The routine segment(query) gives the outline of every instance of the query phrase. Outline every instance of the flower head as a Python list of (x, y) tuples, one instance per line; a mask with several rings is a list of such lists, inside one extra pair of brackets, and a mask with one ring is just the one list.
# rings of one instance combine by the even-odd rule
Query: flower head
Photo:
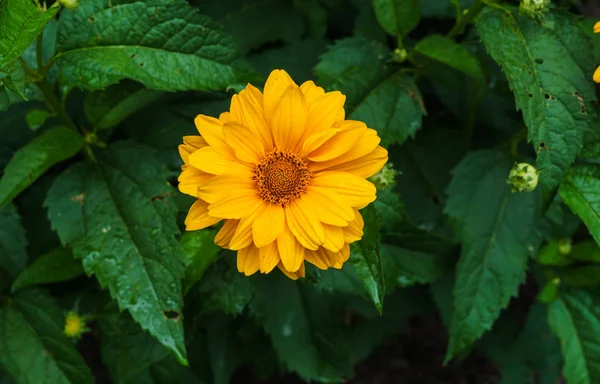
[(340, 268), (349, 256), (349, 245), (363, 236), (363, 222), (359, 210), (376, 199), (376, 187), (366, 179), (379, 171), (387, 161), (387, 151), (379, 145), (380, 139), (375, 131), (359, 121), (346, 120), (344, 109), (345, 96), (336, 91), (327, 93), (310, 80), (298, 86), (284, 70), (274, 70), (266, 82), (263, 93), (250, 84), (238, 94), (232, 97), (230, 111), (222, 113), (218, 119), (200, 114), (194, 121), (201, 136), (186, 136), (179, 148), (184, 163), (179, 180), (179, 190), (197, 198), (185, 219), (186, 230), (199, 230), (224, 220), (223, 226), (215, 237), (215, 243), (221, 247), (237, 251), (237, 269), (247, 275), (258, 272), (268, 273), (277, 267), (293, 280), (304, 276), (304, 262), (308, 261), (321, 269)]
[(533, 191), (536, 187), (538, 183), (539, 177), (538, 173), (535, 167), (527, 163), (516, 163), (511, 170), (508, 178), (506, 181), (507, 183), (513, 186), (512, 192), (529, 192)]
[(71, 311), (67, 313), (65, 319), (65, 323), (63, 333), (68, 337), (74, 339), (79, 339), (84, 332), (88, 331), (84, 318), (80, 316), (75, 311)]

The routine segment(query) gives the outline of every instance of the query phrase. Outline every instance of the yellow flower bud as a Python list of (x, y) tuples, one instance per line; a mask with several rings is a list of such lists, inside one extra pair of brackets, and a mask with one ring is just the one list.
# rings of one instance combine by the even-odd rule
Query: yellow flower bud
[(533, 191), (536, 187), (538, 183), (539, 176), (537, 170), (531, 165), (527, 163), (517, 163), (511, 170), (507, 179), (507, 183), (513, 186), (512, 192), (528, 192)]
[(84, 332), (88, 331), (86, 326), (84, 318), (80, 316), (74, 311), (71, 311), (67, 313), (65, 320), (65, 324), (63, 332), (67, 337), (75, 339), (79, 339)]

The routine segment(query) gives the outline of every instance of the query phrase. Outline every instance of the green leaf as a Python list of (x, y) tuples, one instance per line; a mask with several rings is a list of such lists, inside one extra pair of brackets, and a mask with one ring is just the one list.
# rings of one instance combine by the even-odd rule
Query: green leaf
[(592, 265), (590, 266), (586, 266), (566, 268), (561, 274), (561, 281), (570, 286), (576, 287), (595, 286), (600, 284), (600, 266), (596, 265)]
[(93, 383), (94, 379), (84, 361), (72, 344), (62, 332), (64, 324), (64, 317), (61, 310), (45, 292), (37, 290), (28, 290), (16, 295), (0, 308), (0, 365), (19, 383)]
[(598, 245), (592, 240), (584, 240), (573, 245), (569, 254), (569, 258), (578, 261), (588, 262), (595, 263), (600, 263), (600, 249)]
[(585, 224), (596, 243), (600, 244), (600, 199), (598, 198), (600, 194), (600, 166), (596, 165), (580, 165), (572, 168), (565, 179), (560, 186), (559, 193), (565, 204), (569, 206), (573, 212), (577, 214)]
[(552, 331), (559, 337), (565, 364), (563, 368), (563, 374), (569, 384), (592, 384), (600, 381), (600, 301), (596, 292), (581, 290), (574, 290), (562, 293), (561, 297), (548, 305), (548, 323)]
[(432, 59), (454, 68), (474, 78), (483, 80), (484, 77), (482, 69), (478, 60), (466, 47), (449, 38), (439, 35), (428, 35), (415, 45), (414, 50)]
[(133, 82), (124, 82), (121, 84), (112, 86), (102, 91), (88, 93), (84, 100), (84, 109), (86, 116), (91, 124), (98, 129), (105, 129), (113, 127), (137, 111), (142, 109), (160, 98), (163, 94), (163, 92), (151, 90)]
[(39, 129), (46, 121), (46, 120), (54, 115), (51, 112), (45, 109), (32, 109), (27, 113), (26, 118), (27, 123), (30, 128), (35, 131)]
[(448, 198), (445, 211), (456, 223), (457, 232), (462, 244), (462, 250), (456, 273), (454, 309), (450, 332), (450, 341), (446, 357), (446, 361), (469, 346), (491, 327), (503, 308), (507, 306), (511, 298), (517, 294), (519, 285), (524, 281), (528, 255), (528, 249), (532, 240), (530, 234), (537, 218), (538, 206), (536, 193), (511, 193), (511, 189), (505, 180), (511, 168), (511, 162), (506, 154), (490, 150), (484, 150), (471, 153), (454, 169), (452, 182), (447, 190)]
[(213, 380), (214, 384), (227, 384), (231, 382), (231, 377), (240, 364), (242, 364), (245, 357), (242, 351), (243, 345), (236, 335), (237, 330), (231, 318), (222, 314), (219, 314), (203, 321), (207, 330), (207, 347), (214, 379)]
[(50, 20), (54, 17), (60, 8), (59, 4), (56, 3), (46, 10), (36, 7), (32, 1), (26, 0), (4, 0), (0, 5), (0, 69), (15, 60), (22, 54)]
[(380, 254), (380, 246), (379, 223), (377, 212), (374, 205), (370, 205), (360, 211), (364, 221), (364, 234), (361, 240), (355, 243), (351, 244), (351, 254), (349, 260), (370, 296), (378, 311), (381, 313), (383, 309), (383, 301), (385, 293), (385, 285), (383, 269), (383, 265)]
[(11, 104), (15, 104), (26, 100), (25, 93), (25, 86), (26, 74), (23, 65), (17, 61), (13, 61), (15, 62), (9, 63), (5, 69), (7, 75), (1, 78), (0, 79), (0, 111), (6, 111)]
[(593, 83), (590, 79), (597, 64), (594, 60), (590, 41), (574, 19), (562, 13), (545, 13), (543, 19), (538, 21), (521, 14), (489, 9), (480, 16), (477, 25), (481, 38), (492, 57), (503, 69), (515, 96), (517, 108), (522, 110), (524, 120), (528, 128), (528, 137), (537, 152), (537, 168), (544, 171), (540, 174), (540, 182), (549, 190), (558, 185), (582, 148), (584, 137), (591, 129), (593, 114), (591, 103), (596, 100)]
[(103, 317), (99, 322), (100, 336), (100, 349), (103, 362), (108, 366), (113, 381), (120, 384), (129, 383), (153, 383), (149, 369), (151, 365), (164, 359), (170, 352), (148, 333), (144, 331), (125, 313), (120, 314), (116, 313)]
[(73, 247), (75, 257), (82, 259), (84, 268), (88, 275), (95, 274), (102, 286), (108, 288), (122, 310), (127, 309), (135, 320), (175, 354), (180, 361), (186, 362), (186, 354), (183, 339), (181, 283), (184, 274), (183, 263), (184, 256), (174, 236), (179, 233), (175, 220), (176, 208), (170, 197), (171, 189), (166, 182), (166, 169), (154, 159), (151, 152), (142, 146), (120, 141), (98, 155), (96, 163), (79, 163), (59, 176), (48, 193), (45, 204), (48, 208), (48, 215), (64, 246)]
[[(10, 204), (0, 209), (0, 272), (5, 271), (10, 277), (15, 277), (26, 267), (27, 261), (27, 254), (26, 249), (27, 243), (24, 230), (21, 225), (21, 219), (14, 205)], [(0, 284), (1, 289), (3, 284)]]
[(74, 258), (71, 250), (63, 248), (59, 248), (39, 257), (24, 270), (20, 273), (13, 283), (11, 290), (14, 292), (25, 287), (42, 284), (67, 281), (83, 275), (84, 271), (80, 261)]
[(412, 78), (404, 74), (396, 73), (377, 84), (349, 115), (350, 119), (364, 121), (368, 126), (377, 130), (379, 135), (382, 139), (382, 145), (386, 147), (395, 143), (401, 144), (410, 137), (414, 137), (416, 133), (421, 127), (422, 117), (425, 113), (421, 95)]
[(179, 241), (183, 252), (185, 256), (184, 263), (186, 268), (183, 286), (183, 291), (184, 295), (189, 291), (192, 286), (202, 278), (206, 269), (217, 257), (220, 251), (220, 247), (215, 244), (213, 239), (218, 231), (207, 229), (183, 233)]
[(73, 156), (79, 152), (83, 145), (83, 140), (81, 136), (74, 131), (64, 127), (59, 126), (51, 129), (41, 134), (25, 146), (17, 151), (5, 169), (4, 174), (0, 180), (0, 207), (8, 203), (43, 174), (47, 170), (52, 166)]
[(373, 0), (373, 4), (376, 16), (381, 26), (391, 35), (399, 37), (403, 37), (415, 28), (419, 23), (421, 16), (421, 9), (418, 0)]
[(140, 82), (148, 88), (167, 91), (190, 90), (222, 90), (249, 80), (250, 73), (244, 61), (240, 58), (233, 40), (222, 32), (208, 17), (201, 15), (184, 0), (175, 0), (170, 2), (127, 0), (108, 2), (100, 0), (82, 2), (76, 10), (61, 15), (57, 41), (57, 54), (54, 59), (60, 70), (60, 77), (65, 84), (90, 90), (96, 90), (105, 88), (127, 78)]
[(415, 284), (421, 284), (430, 283), (437, 279), (452, 263), (452, 258), (409, 250), (399, 246), (383, 243), (381, 246), (381, 256), (386, 284), (386, 288), (390, 291), (392, 287), (397, 287), (401, 288)]
[(574, 262), (566, 253), (561, 252), (560, 247), (561, 241), (553, 241), (543, 247), (534, 257), (537, 262), (542, 265), (550, 265), (557, 266), (568, 265)]

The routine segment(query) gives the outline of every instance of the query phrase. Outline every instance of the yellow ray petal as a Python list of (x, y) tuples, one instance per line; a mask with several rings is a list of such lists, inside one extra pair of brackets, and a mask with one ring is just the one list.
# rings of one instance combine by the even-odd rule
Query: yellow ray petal
[(311, 80), (310, 80), (303, 83), (300, 87), (301, 90), (305, 96), (308, 103), (311, 104), (317, 99), (321, 96), (325, 94), (324, 89), (315, 85), (315, 83)]
[(227, 197), (210, 204), (209, 209), (211, 216), (227, 219), (240, 219), (252, 214), (256, 209), (264, 204), (262, 200), (256, 195), (244, 193), (240, 194), (236, 194), (228, 195)]
[(305, 128), (307, 115), (307, 104), (304, 96), (297, 86), (289, 86), (276, 106), (273, 110), (270, 124), (274, 140), (275, 146), (282, 149), (296, 150)]
[(304, 278), (305, 276), (305, 266), (303, 262), (299, 269), (295, 272), (290, 272), (286, 270), (282, 262), (280, 262), (277, 266), (287, 277), (293, 280), (297, 280), (299, 278)]
[(376, 189), (374, 184), (360, 177), (347, 172), (337, 172), (322, 172), (318, 174), (312, 179), (311, 184), (316, 187), (322, 187), (338, 194), (350, 207), (361, 209), (365, 207), (376, 199)]
[(329, 92), (321, 96), (312, 102), (308, 110), (307, 125), (307, 133), (318, 132), (332, 127), (338, 120), (340, 116), (340, 110), (343, 110), (343, 106), (347, 97), (337, 91), (333, 92)]
[(367, 178), (375, 174), (380, 171), (388, 160), (388, 151), (381, 147), (377, 147), (374, 151), (362, 157), (346, 163), (337, 165), (326, 170), (341, 172), (348, 172), (360, 177)]
[(370, 153), (376, 149), (381, 139), (377, 136), (377, 132), (371, 129), (365, 129), (362, 133), (354, 147), (340, 156), (331, 160), (322, 162), (311, 162), (307, 165), (311, 171), (316, 172), (329, 169), (341, 164), (349, 162), (364, 156)]
[(322, 270), (325, 270), (329, 268), (328, 261), (328, 259), (323, 257), (323, 253), (318, 250), (317, 251), (307, 250), (305, 252), (305, 260), (310, 263), (314, 265), (318, 268)]
[(198, 197), (198, 193), (197, 189), (199, 185), (207, 182), (215, 176), (199, 170), (189, 165), (182, 165), (182, 172), (178, 178), (178, 189), (183, 193), (196, 197)]
[(342, 227), (335, 226), (324, 224), (325, 236), (325, 241), (322, 246), (329, 251), (336, 252), (340, 251), (344, 245), (344, 236)]
[(595, 33), (600, 33), (600, 22), (596, 22), (593, 27), (594, 34)]
[(226, 144), (222, 128), (223, 122), (218, 119), (200, 114), (195, 119), (195, 124), (200, 134), (210, 146), (227, 158), (232, 159), (235, 157), (232, 148)]
[(194, 202), (190, 208), (185, 221), (186, 230), (190, 231), (202, 229), (217, 223), (222, 220), (219, 218), (213, 217), (209, 215), (208, 207), (208, 203), (200, 199), (199, 199)]
[(593, 77), (594, 82), (599, 83), (600, 83), (600, 66), (598, 66), (594, 72)]
[(238, 123), (230, 122), (223, 125), (223, 130), (227, 144), (232, 147), (238, 159), (247, 163), (254, 164), (258, 164), (262, 156), (265, 156), (265, 148), (262, 139), (248, 128)]
[(344, 236), (344, 242), (349, 244), (361, 239), (363, 235), (364, 222), (362, 217), (360, 213), (355, 208), (355, 219), (350, 222), (348, 226), (343, 228)]
[(255, 273), (259, 270), (260, 263), (259, 258), (259, 249), (251, 245), (239, 250), (237, 256), (237, 267), (239, 272), (243, 273), (247, 276), (251, 275)]
[(264, 117), (263, 104), (263, 95), (259, 89), (254, 86), (250, 84), (247, 84), (245, 91), (248, 97), (252, 99), (260, 108), (261, 113)]
[(337, 158), (348, 152), (356, 146), (360, 145), (359, 140), (366, 129), (366, 127), (362, 124), (354, 124), (344, 124), (341, 131), (332, 137), (310, 153), (308, 155), (309, 160), (317, 162), (323, 162)]
[(215, 150), (211, 145), (200, 149), (191, 154), (188, 159), (190, 164), (196, 168), (205, 172), (216, 175), (238, 175), (242, 177), (246, 177), (251, 178), (253, 174), (252, 170), (249, 165), (246, 165), (236, 160), (232, 160), (228, 158), (221, 153)]
[(234, 121), (233, 120), (231, 116), (230, 112), (224, 112), (219, 115), (219, 120), (224, 124), (228, 122)]
[(267, 152), (273, 148), (273, 142), (270, 130), (269, 130), (264, 117), (264, 113), (262, 107), (262, 94), (261, 97), (261, 103), (259, 103), (254, 92), (249, 92), (247, 88), (238, 95), (234, 95), (232, 98), (231, 107), (231, 113), (234, 120), (245, 126), (262, 139), (262, 143)]
[(187, 164), (189, 155), (198, 149), (204, 147), (208, 145), (206, 141), (200, 136), (184, 136), (183, 139), (184, 143), (178, 146), (179, 153), (181, 157), (185, 164)]
[(304, 197), (290, 202), (285, 208), (285, 214), (287, 225), (298, 241), (306, 248), (316, 250), (325, 240), (325, 233), (322, 225), (309, 202), (308, 203)]
[(266, 204), (264, 209), (258, 213), (258, 215), (252, 226), (252, 235), (254, 243), (258, 248), (263, 247), (276, 240), (283, 230), (285, 223), (284, 209), (281, 206), (273, 204)]
[(354, 220), (354, 212), (350, 206), (344, 203), (342, 199), (335, 193), (323, 193), (322, 188), (314, 188), (310, 185), (304, 197), (310, 205), (318, 220), (327, 224), (339, 226), (347, 226), (349, 221)]
[(296, 84), (287, 73), (285, 70), (273, 70), (266, 81), (264, 89), (263, 102), (264, 113), (267, 123), (269, 123), (271, 119), (271, 115), (274, 109), (289, 86), (296, 86)]
[(209, 203), (214, 203), (220, 200), (229, 199), (235, 196), (252, 195), (256, 196), (256, 190), (252, 179), (229, 175), (220, 175), (218, 176), (214, 176), (208, 181), (199, 185), (196, 191), (198, 196)]
[(302, 155), (305, 155), (315, 150), (341, 131), (341, 129), (330, 129), (323, 131), (314, 133), (308, 136), (306, 140), (304, 140), (302, 148)]
[(277, 244), (281, 260), (285, 269), (289, 272), (296, 272), (304, 262), (304, 253), (305, 249), (296, 239), (289, 229), (286, 226), (277, 240)]
[(240, 249), (247, 246), (252, 243), (252, 229), (253, 223), (256, 219), (258, 215), (264, 208), (266, 204), (264, 202), (260, 201), (254, 208), (251, 212), (247, 213), (240, 221), (237, 228), (235, 233), (232, 238), (229, 244), (229, 248), (233, 250)]
[(216, 245), (227, 249), (232, 238), (238, 226), (240, 220), (231, 219), (225, 220), (224, 224), (215, 237), (214, 241)]
[(261, 273), (269, 273), (279, 264), (280, 260), (279, 253), (276, 240), (267, 245), (260, 248), (260, 269)]

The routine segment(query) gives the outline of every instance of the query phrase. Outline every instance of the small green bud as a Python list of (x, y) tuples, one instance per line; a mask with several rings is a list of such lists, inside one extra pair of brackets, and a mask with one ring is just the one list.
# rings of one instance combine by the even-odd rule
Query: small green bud
[(564, 255), (568, 255), (571, 253), (572, 247), (571, 239), (563, 239), (558, 241), (558, 250), (560, 254)]
[(384, 190), (393, 187), (395, 184), (395, 177), (399, 174), (393, 167), (393, 163), (387, 163), (378, 173), (370, 177), (369, 180), (374, 183), (378, 190)]
[(79, 6), (80, 0), (59, 0), (60, 5), (68, 9), (74, 10), (75, 9)]
[(522, 0), (520, 6), (521, 11), (530, 15), (538, 14), (546, 10), (546, 7), (550, 4), (550, 0)]
[(396, 48), (393, 53), (393, 58), (396, 62), (400, 63), (404, 62), (407, 58), (408, 57), (408, 53), (406, 49), (400, 48)]
[(506, 181), (509, 185), (510, 183), (513, 187), (512, 192), (528, 192), (533, 191), (536, 187), (538, 183), (539, 176), (537, 170), (531, 165), (527, 163), (517, 163), (512, 168)]

